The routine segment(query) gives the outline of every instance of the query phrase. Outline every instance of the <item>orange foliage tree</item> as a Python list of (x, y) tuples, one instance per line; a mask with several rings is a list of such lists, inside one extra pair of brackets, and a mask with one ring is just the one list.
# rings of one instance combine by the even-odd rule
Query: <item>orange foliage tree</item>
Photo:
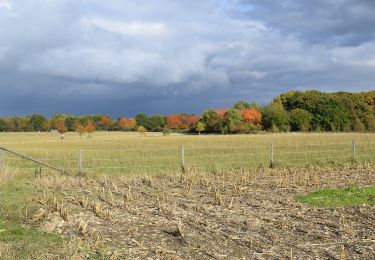
[(56, 123), (56, 128), (57, 130), (60, 134), (60, 138), (63, 139), (64, 139), (64, 134), (66, 131), (65, 121), (61, 119), (62, 120), (58, 120)]
[(85, 127), (81, 124), (79, 123), (78, 122), (75, 126), (75, 130), (79, 135), (81, 139), (82, 137), (82, 136), (86, 131)]
[(241, 113), (242, 119), (245, 123), (252, 124), (260, 124), (262, 119), (262, 114), (256, 110), (254, 109), (244, 109), (240, 111), (242, 112)]
[(88, 137), (91, 138), (91, 134), (95, 132), (96, 130), (95, 126), (90, 122), (86, 125), (85, 130), (89, 135)]
[(99, 124), (100, 122), (100, 126), (104, 127), (103, 128), (103, 129), (108, 130), (109, 125), (110, 127), (111, 120), (108, 116), (105, 116), (101, 117)]
[(136, 120), (134, 118), (130, 118), (128, 119), (124, 117), (121, 117), (119, 120), (118, 124), (121, 129), (126, 130), (134, 130), (136, 127)]

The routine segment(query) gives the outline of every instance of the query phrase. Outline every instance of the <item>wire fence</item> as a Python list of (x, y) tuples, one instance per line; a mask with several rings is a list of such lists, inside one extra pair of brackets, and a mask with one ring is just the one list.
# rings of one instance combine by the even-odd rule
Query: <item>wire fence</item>
[[(88, 149), (84, 150), (72, 149), (19, 149), (18, 152), (73, 174), (82, 172), (100, 174), (143, 172), (155, 172), (187, 170), (191, 169), (204, 170), (237, 169), (248, 169), (262, 167), (287, 167), (309, 165), (343, 164), (349, 162), (364, 162), (371, 163), (375, 162), (375, 142), (354, 142), (295, 145), (278, 144), (230, 147), (229, 146), (201, 147), (154, 148), (118, 149)], [(36, 163), (0, 150), (0, 170), (34, 170), (41, 167)]]

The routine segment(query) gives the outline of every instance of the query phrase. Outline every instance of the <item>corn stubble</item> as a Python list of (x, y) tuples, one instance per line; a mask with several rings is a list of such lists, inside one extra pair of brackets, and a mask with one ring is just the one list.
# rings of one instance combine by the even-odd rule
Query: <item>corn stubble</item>
[(323, 187), (366, 186), (375, 184), (375, 172), (371, 165), (360, 165), (354, 166), (348, 164), (342, 168), (328, 167), (314, 167), (294, 169), (259, 169), (248, 171), (241, 170), (208, 172), (190, 171), (183, 174), (166, 174), (155, 176), (138, 175), (123, 177), (80, 178), (70, 177), (43, 176), (30, 183), (45, 190), (42, 196), (35, 199), (25, 214), (25, 223), (32, 225), (38, 224), (48, 228), (49, 232), (58, 232), (67, 238), (65, 255), (82, 260), (86, 255), (111, 259), (145, 258), (178, 259), (194, 258), (205, 259), (213, 258), (222, 259), (228, 258), (247, 259), (282, 258), (286, 259), (317, 258), (361, 259), (374, 257), (375, 236), (370, 224), (375, 218), (374, 208), (366, 205), (350, 208), (333, 208), (323, 209), (313, 208), (295, 201), (294, 197)]

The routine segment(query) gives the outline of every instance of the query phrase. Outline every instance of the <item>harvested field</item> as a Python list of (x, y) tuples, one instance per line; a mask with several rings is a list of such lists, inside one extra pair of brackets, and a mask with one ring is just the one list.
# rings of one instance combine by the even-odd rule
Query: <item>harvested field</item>
[(157, 176), (142, 176), (86, 178), (43, 176), (34, 178), (29, 184), (44, 192), (33, 198), (29, 206), (34, 211), (25, 219), (28, 224), (39, 225), (49, 232), (56, 232), (68, 238), (65, 243), (65, 251), (60, 253), (56, 250), (43, 252), (43, 258), (55, 258), (59, 256), (72, 257), (79, 259), (89, 256), (96, 258), (127, 259), (315, 259), (375, 259), (375, 206), (363, 205), (351, 208), (314, 208), (296, 201), (295, 196), (308, 193), (322, 187), (375, 186), (375, 171), (371, 165), (349, 166), (340, 169), (334, 168), (278, 169), (273, 170), (265, 169), (248, 171), (208, 172), (190, 172), (183, 174), (168, 174)]

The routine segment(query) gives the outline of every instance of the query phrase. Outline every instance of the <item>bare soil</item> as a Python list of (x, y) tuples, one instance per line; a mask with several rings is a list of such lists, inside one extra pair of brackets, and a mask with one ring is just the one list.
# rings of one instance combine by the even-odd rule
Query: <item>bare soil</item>
[(75, 242), (75, 249), (71, 256), (80, 259), (91, 257), (118, 259), (324, 259), (375, 259), (375, 207), (366, 205), (349, 208), (314, 208), (296, 201), (295, 196), (308, 193), (323, 187), (370, 186), (375, 185), (375, 170), (370, 166), (349, 166), (340, 170), (333, 168), (315, 168), (295, 170), (267, 169), (246, 172), (238, 171), (212, 173), (192, 172), (181, 174), (168, 174), (157, 176), (104, 177), (100, 179), (43, 177), (35, 182), (47, 192), (34, 202), (38, 209), (28, 221), (41, 223), (47, 231), (60, 233)]

